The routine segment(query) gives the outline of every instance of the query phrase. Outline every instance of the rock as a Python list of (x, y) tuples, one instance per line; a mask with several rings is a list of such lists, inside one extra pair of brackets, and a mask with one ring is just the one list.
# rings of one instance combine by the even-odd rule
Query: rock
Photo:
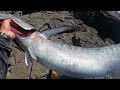
[(6, 76), (8, 80), (8, 77), (10, 77), (11, 73), (9, 72), (8, 71)]
[(106, 37), (105, 42), (107, 45), (114, 45), (115, 44), (111, 39), (107, 38)]

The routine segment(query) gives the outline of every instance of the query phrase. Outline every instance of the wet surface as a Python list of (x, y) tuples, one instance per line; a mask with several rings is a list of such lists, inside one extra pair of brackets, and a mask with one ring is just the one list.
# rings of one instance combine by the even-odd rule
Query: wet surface
[[(114, 20), (100, 12), (96, 11), (91, 12), (89, 11), (84, 12), (82, 11), (71, 12), (65, 11), (57, 11), (59, 12), (53, 11), (31, 11), (33, 12), (27, 11), (29, 12), (23, 11), (9, 11), (9, 13), (12, 13), (17, 15), (21, 17), (22, 19), (36, 27), (40, 32), (52, 28), (64, 26), (68, 26), (73, 27), (73, 30), (69, 32), (66, 32), (53, 36), (50, 38), (49, 39), (62, 42), (68, 44), (76, 46), (87, 47), (85, 48), (92, 47), (101, 47), (114, 44), (117, 43), (119, 43), (120, 41), (119, 37), (120, 37), (119, 33), (120, 31), (120, 22)], [(50, 79), (49, 74), (50, 74), (49, 69), (40, 64), (35, 61), (33, 61), (32, 71), (31, 68), (32, 67), (28, 67), (25, 65), (24, 58), (24, 52), (18, 49), (18, 47), (13, 41), (13, 48), (9, 62), (9, 66), (7, 78), (8, 79)], [(107, 75), (104, 77), (94, 77), (97, 78), (103, 78), (108, 79), (115, 78), (119, 78), (120, 76), (120, 74), (118, 73), (116, 74)], [(71, 77), (63, 76), (62, 75), (61, 79), (72, 79)], [(31, 75), (30, 77), (30, 73), (31, 71)]]

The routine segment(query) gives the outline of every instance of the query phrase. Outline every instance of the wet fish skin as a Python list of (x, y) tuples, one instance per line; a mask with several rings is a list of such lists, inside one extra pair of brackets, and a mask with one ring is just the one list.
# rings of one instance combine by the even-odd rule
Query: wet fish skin
[[(69, 77), (84, 78), (91, 78), (95, 77), (102, 76), (116, 72), (120, 70), (120, 44), (113, 45), (104, 47), (96, 48), (85, 48), (69, 45), (59, 42), (52, 41), (47, 38), (51, 36), (52, 35), (54, 35), (63, 31), (67, 29), (65, 28), (60, 28), (52, 30), (51, 30), (41, 33), (37, 31), (36, 31), (29, 36), (25, 37), (21, 36), (17, 34), (17, 38), (16, 38), (18, 42), (26, 53), (25, 56), (25, 62), (28, 66), (29, 65), (31, 64), (31, 60), (32, 58), (36, 60), (38, 62), (51, 69), (59, 72), (64, 75), (71, 76)], [(11, 19), (25, 30), (28, 30), (35, 29), (35, 28), (16, 17), (10, 14), (1, 14), (0, 12), (0, 19), (2, 19), (11, 18)]]
[(120, 44), (109, 46), (98, 48), (85, 48), (69, 45), (59, 42), (52, 41), (48, 39), (42, 34), (38, 32), (34, 32), (31, 36), (26, 37), (22, 37), (18, 36), (19, 40), (23, 43), (26, 48), (29, 48), (30, 52), (32, 52), (35, 57), (36, 57), (37, 61), (38, 62), (51, 69), (59, 72), (64, 75), (65, 75), (78, 78), (91, 78), (95, 77), (104, 76), (111, 73), (115, 72), (118, 70), (120, 70), (120, 52), (117, 51), (120, 51)]

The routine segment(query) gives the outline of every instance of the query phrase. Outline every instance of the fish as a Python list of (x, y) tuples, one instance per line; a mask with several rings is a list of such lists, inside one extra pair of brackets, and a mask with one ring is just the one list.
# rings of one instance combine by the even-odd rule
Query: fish
[[(50, 40), (47, 38), (51, 36), (51, 32), (52, 30), (57, 32), (58, 29), (59, 32), (67, 29), (63, 28), (58, 28), (56, 29), (49, 30), (41, 33), (37, 32), (34, 32), (34, 33), (27, 37), (23, 37), (19, 36), (18, 37), (21, 42), (25, 47), (26, 52), (25, 57), (25, 62), (27, 66), (31, 65), (32, 59), (36, 60), (37, 62), (42, 64), (46, 67), (52, 70), (60, 72), (63, 76), (64, 75), (77, 78), (90, 78), (104, 76), (108, 74), (110, 74), (119, 70), (120, 70), (120, 51), (119, 53), (120, 48), (120, 44), (96, 48), (86, 48), (69, 45), (64, 43)], [(54, 34), (56, 34), (55, 32)], [(53, 35), (53, 32), (52, 33)]]
[(25, 52), (25, 62), (27, 66), (29, 66), (33, 63), (32, 62), (33, 59), (39, 63), (43, 65), (49, 69), (56, 71), (64, 75), (77, 78), (91, 78), (104, 76), (113, 73), (118, 72), (120, 69), (120, 44), (117, 44), (108, 46), (92, 48), (88, 48), (75, 46), (71, 45), (56, 41), (50, 40), (49, 37), (53, 36), (65, 31), (69, 30), (68, 27), (58, 27), (60, 28), (49, 29), (42, 32), (36, 31), (27, 36), (22, 36), (18, 34), (16, 34), (16, 40), (21, 46)]

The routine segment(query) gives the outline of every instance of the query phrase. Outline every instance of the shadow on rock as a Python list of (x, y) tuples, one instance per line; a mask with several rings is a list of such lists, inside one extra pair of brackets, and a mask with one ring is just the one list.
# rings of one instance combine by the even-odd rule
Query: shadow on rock
[(73, 46), (80, 46), (80, 39), (78, 38), (77, 40), (75, 33), (73, 38), (72, 36), (72, 40)]
[(74, 11), (73, 14), (74, 12), (74, 17), (81, 20), (87, 25), (94, 28), (98, 31), (98, 35), (104, 40), (104, 39), (109, 38), (113, 40), (116, 44), (119, 43), (120, 43), (120, 38), (119, 40), (120, 36), (120, 21), (118, 21), (113, 18), (111, 18), (108, 16), (99, 11)]

